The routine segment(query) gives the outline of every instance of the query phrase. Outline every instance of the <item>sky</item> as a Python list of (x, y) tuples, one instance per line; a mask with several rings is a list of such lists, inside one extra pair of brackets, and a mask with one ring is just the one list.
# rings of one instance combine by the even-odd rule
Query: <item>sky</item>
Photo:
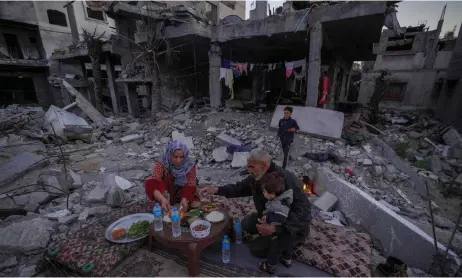
[[(462, 1), (403, 1), (398, 3), (397, 16), (399, 22), (401, 26), (416, 26), (422, 21), (426, 20), (426, 23), (430, 30), (436, 29), (438, 21), (441, 15), (444, 5), (447, 4), (447, 7), (445, 15), (444, 22), (441, 34), (443, 35), (446, 31), (452, 31), (455, 25), (457, 25), (456, 32), (456, 36), (462, 22)], [(272, 9), (280, 6), (286, 1), (268, 1)], [(248, 18), (250, 9), (251, 0), (246, 0), (246, 18)]]

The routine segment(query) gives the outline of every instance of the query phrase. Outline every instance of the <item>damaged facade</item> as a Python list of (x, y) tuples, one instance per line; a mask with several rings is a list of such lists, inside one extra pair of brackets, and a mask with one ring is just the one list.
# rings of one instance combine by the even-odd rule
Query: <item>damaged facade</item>
[(403, 34), (396, 35), (393, 30), (384, 30), (379, 42), (374, 45), (374, 52), (377, 56), (373, 69), (362, 77), (358, 102), (367, 103), (372, 95), (375, 85), (375, 79), (379, 74), (381, 70), (390, 70), (389, 89), (382, 97), (381, 105), (385, 107), (397, 108), (403, 106), (427, 109), (435, 109), (443, 88), (443, 84), (450, 71), (449, 65), (457, 39), (440, 39), (444, 16), (444, 12), (435, 30), (429, 30), (423, 25), (415, 27), (407, 27)]
[[(46, 107), (51, 104), (64, 105), (63, 98), (67, 97), (61, 94), (61, 90), (55, 90), (47, 78), (54, 74), (64, 75), (64, 73), (56, 70), (56, 64), (50, 58), (56, 50), (65, 48), (72, 44), (73, 40), (82, 34), (82, 29), (93, 30), (97, 28), (98, 35), (104, 32), (108, 38), (115, 23), (101, 11), (97, 12), (90, 10), (85, 2), (51, 1), (31, 2), (33, 1), (17, 2), (8, 1), (0, 3), (0, 89), (2, 97), (1, 105), (6, 105), (14, 103), (21, 104), (30, 104), (34, 103)], [(72, 67), (68, 67), (63, 70), (69, 74), (76, 74), (76, 70)]]

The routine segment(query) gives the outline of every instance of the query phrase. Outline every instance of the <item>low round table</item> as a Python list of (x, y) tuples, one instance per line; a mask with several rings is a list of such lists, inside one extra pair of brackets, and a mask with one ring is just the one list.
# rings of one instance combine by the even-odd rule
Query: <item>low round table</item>
[(200, 239), (192, 237), (189, 227), (187, 230), (182, 227), (182, 234), (178, 237), (174, 238), (172, 234), (172, 225), (169, 223), (164, 223), (162, 231), (156, 232), (154, 229), (154, 225), (151, 225), (149, 239), (149, 249), (152, 250), (154, 241), (155, 241), (167, 247), (179, 250), (187, 256), (188, 260), (188, 265), (189, 275), (193, 277), (198, 276), (200, 272), (200, 264), (199, 260), (201, 251), (223, 237), (230, 229), (232, 220), (231, 219), (226, 212), (220, 211), (225, 214), (225, 219), (218, 223), (212, 223), (210, 233), (206, 238)]

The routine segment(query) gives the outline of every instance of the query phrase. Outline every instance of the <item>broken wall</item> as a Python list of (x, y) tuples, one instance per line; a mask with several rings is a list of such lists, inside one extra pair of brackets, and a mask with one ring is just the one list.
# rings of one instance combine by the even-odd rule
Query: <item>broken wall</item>
[(0, 12), (1, 10), (0, 17), (1, 19), (10, 20), (37, 25), (37, 18), (35, 10), (34, 2), (30, 1), (0, 1)]
[[(339, 198), (336, 209), (342, 211), (348, 219), (355, 224), (360, 226), (371, 235), (375, 242), (379, 243), (382, 250), (385, 256), (394, 256), (401, 259), (410, 267), (418, 268), (426, 271), (432, 263), (435, 252), (435, 248), (432, 238), (419, 228), (367, 194), (354, 185), (340, 178), (334, 173), (326, 168), (322, 167), (317, 169), (315, 180), (316, 184), (315, 192), (319, 195), (327, 191)], [(448, 255), (448, 259), (460, 263), (456, 254), (450, 251)], [(445, 247), (438, 242), (438, 247), (441, 253), (445, 252)]]
[[(397, 108), (404, 106), (423, 108), (431, 108), (435, 106), (434, 99), (432, 99), (432, 94), (435, 83), (437, 80), (437, 71), (420, 71), (416, 72), (410, 71), (408, 72), (404, 71), (402, 72), (393, 72), (389, 78), (391, 84), (395, 83), (406, 84), (402, 98), (394, 100), (381, 100), (380, 105), (384, 107)], [(379, 72), (373, 72), (369, 73), (364, 73), (362, 77), (358, 102), (368, 103), (374, 91), (375, 85), (375, 78), (379, 76)]]
[[(30, 28), (23, 28), (15, 26), (8, 26), (2, 25), (0, 31), (0, 45), (5, 51), (9, 51), (5, 40), (4, 34), (12, 34), (16, 35), (18, 41), (23, 55), (23, 59), (27, 60), (32, 59), (36, 60), (45, 58), (45, 54), (42, 49), (40, 41), (41, 41), (40, 35), (38, 31)], [(36, 43), (31, 43), (31, 38), (36, 38)]]

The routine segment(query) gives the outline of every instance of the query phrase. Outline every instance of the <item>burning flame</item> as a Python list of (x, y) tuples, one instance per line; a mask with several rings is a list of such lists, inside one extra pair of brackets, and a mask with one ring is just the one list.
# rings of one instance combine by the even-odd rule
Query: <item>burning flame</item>
[(311, 184), (307, 185), (308, 184), (303, 184), (303, 189), (306, 193), (306, 194), (310, 196), (311, 195), (313, 194), (312, 190), (312, 186)]

